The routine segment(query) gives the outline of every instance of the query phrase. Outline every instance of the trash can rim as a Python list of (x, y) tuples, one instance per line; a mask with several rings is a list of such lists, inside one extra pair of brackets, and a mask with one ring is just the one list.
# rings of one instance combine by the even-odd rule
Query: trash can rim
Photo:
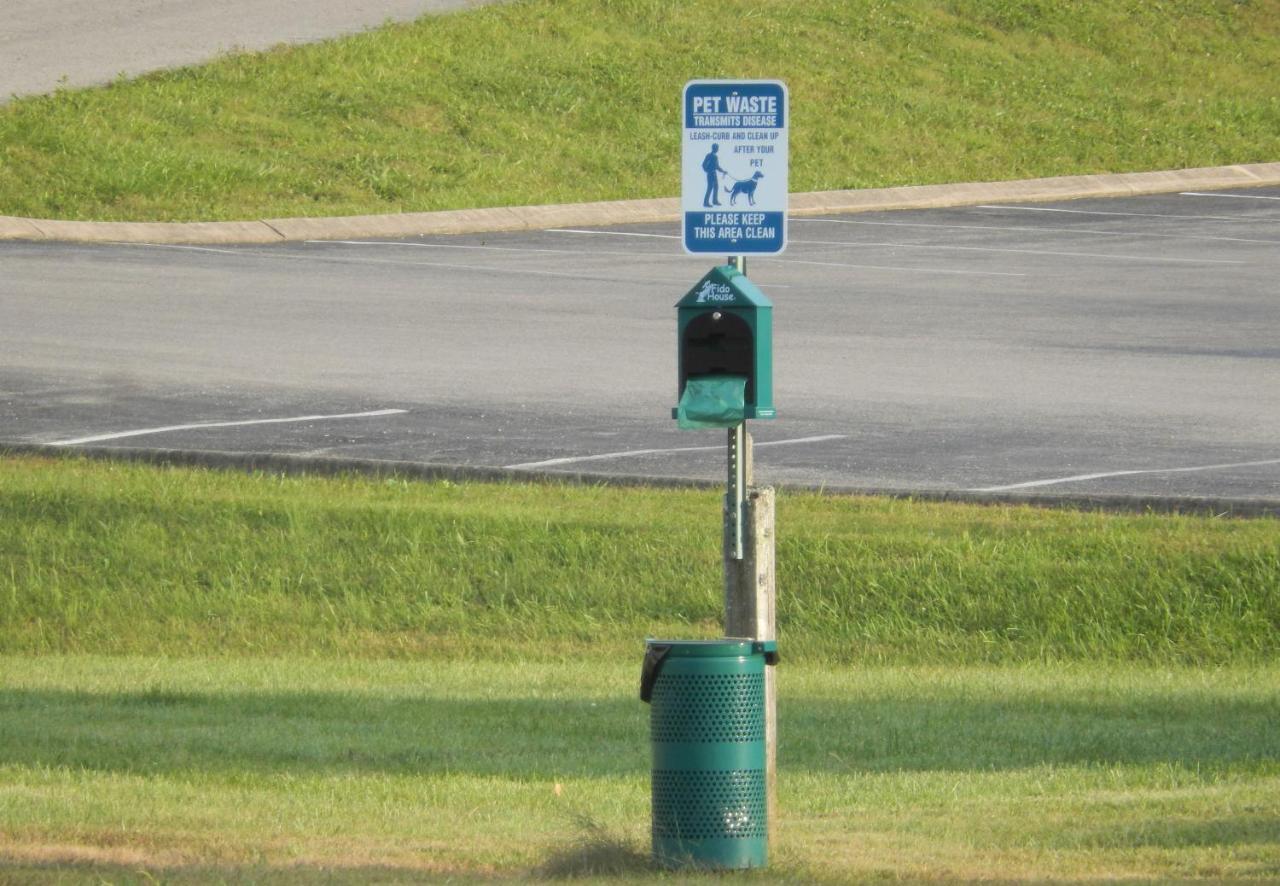
[(670, 646), (668, 656), (673, 657), (703, 657), (748, 656), (752, 655), (755, 641), (745, 638), (728, 638), (713, 640), (672, 640), (651, 638), (646, 641), (646, 646)]

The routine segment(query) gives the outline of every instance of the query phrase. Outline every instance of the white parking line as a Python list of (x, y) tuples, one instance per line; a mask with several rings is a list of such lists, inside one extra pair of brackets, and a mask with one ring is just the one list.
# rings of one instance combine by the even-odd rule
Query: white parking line
[(669, 235), (633, 232), (609, 231), (578, 229), (546, 229), (546, 233), (563, 233), (602, 236), (611, 236), (681, 240), (680, 235)]
[[(889, 266), (811, 261), (781, 258), (772, 255), (767, 257), (771, 263), (805, 265), (863, 270), (928, 273), (932, 274), (1016, 277), (1028, 276), (1020, 273), (927, 268), (898, 266)], [(566, 233), (594, 235), (648, 237), (679, 240), (680, 236), (672, 235), (644, 234), (625, 232), (580, 230), (572, 229), (548, 229), (547, 233)], [(772, 288), (780, 284), (769, 284)]]
[(1231, 194), (1223, 193), (1193, 192), (1180, 192), (1180, 196), (1213, 197), (1244, 199), (1275, 200), (1280, 201), (1280, 196)]
[(887, 242), (811, 241), (792, 241), (795, 246), (844, 246), (926, 250), (985, 252), (1056, 257), (1071, 257), (1164, 263), (1247, 264), (1245, 260), (1235, 260), (1184, 258), (1081, 252), (1018, 249), (998, 247), (982, 247), (936, 244), (914, 244)]
[(572, 255), (579, 253), (575, 250), (564, 250), (529, 247), (507, 247), (478, 244), (427, 243), (412, 241), (324, 240), (305, 240), (304, 244), (321, 246), (330, 245), (348, 245), (378, 247), (429, 249), (444, 249), (525, 253), (567, 254)]
[[(1111, 260), (1171, 263), (1247, 264), (1242, 260), (1202, 259), (1141, 256), (1118, 254), (1070, 252), (932, 244), (916, 244), (885, 242), (865, 242), (793, 240), (788, 244), (793, 247), (811, 246), (872, 247), (926, 250), (941, 250), (997, 253)], [(832, 263), (797, 260), (770, 256), (770, 261), (858, 269), (996, 276), (1027, 276), (1023, 274), (1003, 272)], [(614, 236), (651, 237), (665, 239), (681, 239), (674, 235), (640, 234), (636, 233), (563, 229), (548, 229), (548, 233), (592, 234)]]
[(825, 223), (829, 224), (957, 230), (998, 231), (1026, 234), (1053, 233), (1106, 237), (1173, 239), (1193, 241), (1232, 242), (1280, 245), (1280, 240), (1268, 239), (1255, 239), (1206, 235), (1178, 234), (1131, 231), (1108, 231), (1073, 228), (973, 225), (928, 223), (912, 223), (813, 218), (799, 218), (791, 222)]
[(269, 255), (266, 253), (258, 253), (243, 249), (234, 249), (175, 244), (155, 243), (113, 242), (112, 246), (164, 249), (178, 251), (188, 251), (230, 255)]
[(1231, 217), (1159, 213), (1149, 213), (1070, 209), (1051, 207), (1012, 205), (978, 205), (977, 209), (1010, 211), (1041, 212), (1109, 216), (1155, 218), (1190, 220), (1215, 220), (1233, 222), (1256, 222), (1260, 220), (1236, 216)]
[[(658, 252), (627, 252), (593, 249), (589, 251), (568, 249), (563, 250), (527, 247), (504, 247), (487, 245), (426, 243), (398, 241), (308, 240), (305, 244), (321, 246), (328, 244), (379, 247), (403, 247), (423, 249), (479, 250), (521, 254), (521, 253), (597, 257), (615, 257), (642, 260), (649, 263), (660, 261), (675, 263), (687, 263), (689, 256), (682, 254), (670, 254)], [(396, 262), (408, 266), (457, 268), (481, 271), (488, 270), (497, 273), (505, 272), (549, 276), (572, 279), (597, 280), (598, 274), (571, 274), (531, 270), (521, 266), (508, 270), (495, 268), (491, 266), (461, 266), (449, 264), (410, 262)], [(650, 279), (645, 282), (655, 285), (682, 285), (675, 281), (660, 279)], [(769, 289), (791, 289), (793, 284), (770, 282)]]
[[(390, 247), (513, 253), (521, 254), (582, 255), (583, 249), (554, 249), (541, 247), (498, 246), (487, 244), (465, 244), (407, 241), (316, 240), (302, 241), (308, 245), (322, 246), (327, 245), (348, 245), (378, 247)], [(627, 252), (592, 249), (590, 255), (599, 256), (636, 257), (638, 253), (631, 251)], [(663, 252), (644, 253), (645, 259), (680, 260), (688, 256)]]
[[(566, 457), (504, 466), (509, 470), (519, 470), (559, 466), (567, 464), (660, 454), (722, 450), (726, 447), (722, 444), (717, 446), (705, 446), (674, 448), (632, 450), (584, 456)], [(753, 443), (755, 448), (822, 442), (837, 439), (844, 439), (847, 435), (822, 435), (811, 437)]]
[(1008, 277), (1024, 277), (1029, 275), (1023, 273), (922, 267), (900, 266), (887, 266), (868, 264), (831, 262), (794, 259), (782, 259), (770, 257), (770, 263), (776, 263), (865, 270), (952, 275)]
[[(793, 264), (863, 270), (870, 270), (957, 275), (1016, 277), (1028, 276), (1021, 273), (895, 266), (810, 261), (766, 256), (771, 263), (784, 264)], [(650, 237), (665, 239), (682, 239), (675, 235), (639, 234), (624, 232), (600, 231), (565, 229), (548, 229), (548, 233), (596, 234), (610, 236), (627, 236)]]
[[(365, 258), (360, 256), (334, 256), (282, 251), (271, 252), (254, 249), (223, 249), (162, 244), (141, 244), (131, 243), (126, 245), (141, 248), (175, 249), (299, 262), (415, 268), (434, 268), (482, 274), (533, 276), (577, 280), (598, 281), (600, 273), (575, 273), (541, 270), (521, 266), (501, 267), (463, 264), (452, 262)], [(649, 279), (641, 282), (657, 285), (681, 285), (676, 280)]]
[(188, 430), (272, 424), (295, 423), (375, 417), (402, 414), (408, 411), (404, 409), (384, 409), (367, 412), (266, 419), (215, 422), (203, 422), (130, 430), (55, 441), (48, 444), (54, 446), (70, 446), (140, 436)]
[(967, 490), (971, 492), (1000, 492), (1114, 477), (1153, 474), (1185, 473), (1248, 467), (1276, 465), (1280, 464), (1280, 459), (1267, 460), (1188, 467), (1115, 471), (1079, 475)]

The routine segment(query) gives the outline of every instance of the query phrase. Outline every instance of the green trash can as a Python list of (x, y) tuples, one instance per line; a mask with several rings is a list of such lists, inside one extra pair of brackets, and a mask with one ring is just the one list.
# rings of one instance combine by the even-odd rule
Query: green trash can
[(655, 862), (669, 868), (735, 869), (764, 867), (767, 862), (768, 827), (767, 810), (764, 667), (776, 661), (776, 642), (729, 639), (711, 641), (648, 640), (641, 681), (641, 699), (649, 703), (652, 753), (652, 843)]

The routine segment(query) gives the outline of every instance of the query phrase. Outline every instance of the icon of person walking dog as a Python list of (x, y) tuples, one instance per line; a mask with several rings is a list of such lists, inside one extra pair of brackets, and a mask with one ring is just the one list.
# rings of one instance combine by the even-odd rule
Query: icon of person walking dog
[(712, 144), (710, 151), (703, 160), (701, 167), (706, 175), (707, 187), (703, 200), (703, 207), (720, 206), (719, 191), (720, 186), (719, 175), (731, 179), (734, 184), (724, 187), (724, 191), (730, 195), (729, 205), (736, 205), (736, 200), (740, 195), (745, 195), (750, 206), (755, 206), (754, 195), (759, 181), (764, 173), (758, 170), (748, 179), (738, 179), (720, 166), (719, 159), (719, 144)]

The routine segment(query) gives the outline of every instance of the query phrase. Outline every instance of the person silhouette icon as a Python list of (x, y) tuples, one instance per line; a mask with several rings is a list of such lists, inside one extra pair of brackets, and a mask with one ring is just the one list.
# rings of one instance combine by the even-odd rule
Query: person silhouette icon
[(719, 144), (712, 144), (711, 149), (702, 162), (702, 168), (706, 175), (707, 187), (703, 200), (703, 207), (721, 206), (718, 194), (718, 174), (728, 174), (719, 164), (718, 155)]

